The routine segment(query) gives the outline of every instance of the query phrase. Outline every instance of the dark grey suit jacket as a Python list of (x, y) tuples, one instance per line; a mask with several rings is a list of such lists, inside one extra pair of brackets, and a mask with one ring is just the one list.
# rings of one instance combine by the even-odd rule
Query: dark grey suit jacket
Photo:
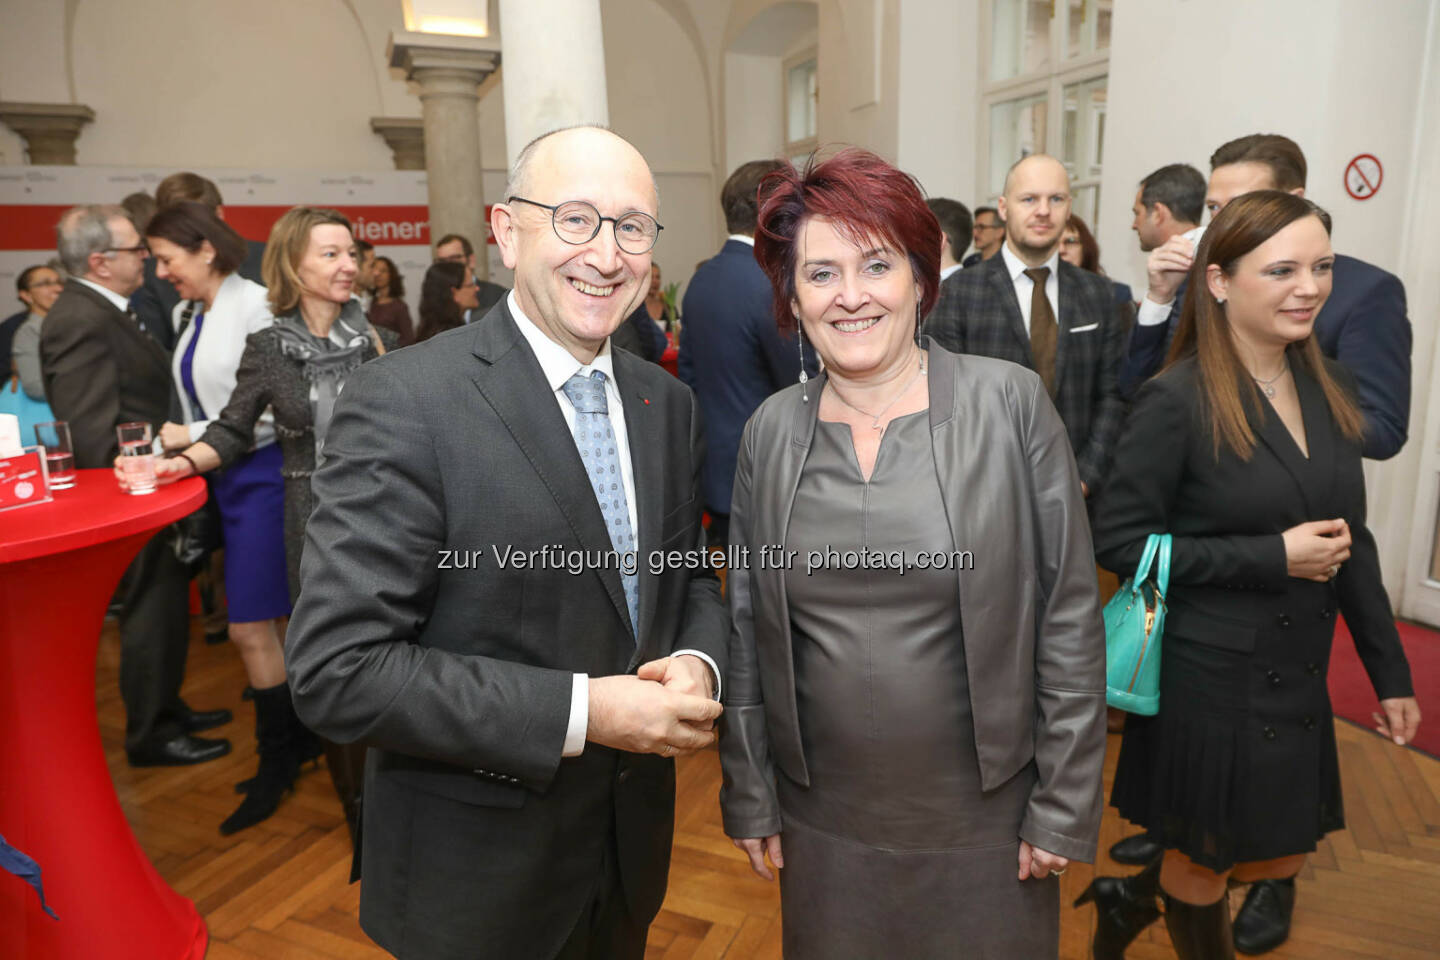
[(117, 424), (147, 421), (157, 430), (168, 417), (172, 389), (169, 360), (165, 350), (103, 295), (71, 278), (47, 316), (41, 339), (41, 361), (45, 391), (56, 417), (69, 422), (78, 468), (108, 468), (118, 453)]
[(324, 737), (369, 744), (364, 808), (361, 926), (384, 947), (403, 958), (553, 957), (602, 877), (602, 859), (613, 834), (626, 904), (637, 922), (649, 923), (663, 900), (673, 825), (674, 766), (670, 760), (587, 745), (581, 757), (562, 759), (574, 672), (614, 676), (684, 646), (705, 651), (724, 669), (728, 622), (715, 577), (674, 567), (653, 575), (647, 566), (652, 550), (691, 550), (701, 543), (698, 479), (703, 448), (696, 406), (691, 392), (660, 368), (622, 351), (613, 354), (634, 467), (640, 559), (638, 648), (632, 635), (618, 571), (550, 569), (542, 562), (499, 564), (494, 551), (610, 550), (610, 538), (570, 432), (532, 352), (502, 301), (482, 320), (365, 364), (349, 377), (326, 436), (325, 462), (313, 477), (316, 506), (308, 524), (299, 595), (287, 638), (287, 666), (298, 713)]
[[(973, 569), (958, 571), (968, 687), (983, 788), (994, 789), (1034, 761), (1039, 777), (1017, 835), (1044, 850), (1077, 860), (1093, 861), (1102, 809), (1101, 792), (1105, 736), (1105, 645), (1087, 516), (1067, 438), (1036, 374), (985, 357), (957, 356), (930, 346), (930, 444), (947, 511), (945, 522), (957, 549), (974, 552)], [(753, 557), (749, 568), (729, 571), (727, 586), (733, 621), (720, 754), (724, 773), (721, 801), (725, 830), (732, 837), (763, 837), (781, 830), (773, 778), (776, 767), (797, 783), (809, 784), (799, 725), (784, 569), (760, 567)], [(739, 453), (730, 531), (732, 547), (784, 544), (795, 494), (814, 433), (818, 402), (803, 403), (801, 387), (792, 385), (764, 402), (746, 426)], [(823, 380), (809, 391), (818, 398)]]
[[(1133, 309), (1117, 303), (1110, 280), (1060, 260), (1058, 264), (1059, 331), (1056, 349), (1056, 382), (1053, 400), (1072, 443), (1080, 478), (1094, 494), (1101, 486), (1124, 415), (1124, 402), (1118, 390), (1118, 369), (1124, 354)], [(971, 268), (957, 271), (943, 282), (940, 299), (926, 321), (925, 331), (947, 350), (1008, 360), (1033, 369), (1029, 338), (1003, 255), (997, 255)]]

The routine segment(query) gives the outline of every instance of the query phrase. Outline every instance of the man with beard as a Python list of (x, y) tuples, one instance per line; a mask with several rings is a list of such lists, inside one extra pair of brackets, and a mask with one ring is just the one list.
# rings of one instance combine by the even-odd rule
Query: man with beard
[(1128, 316), (1117, 307), (1109, 280), (1060, 260), (1058, 251), (1071, 208), (1069, 177), (1063, 165), (1051, 156), (1037, 154), (1021, 159), (1009, 171), (998, 207), (1007, 235), (999, 254), (971, 268), (958, 271), (944, 281), (939, 302), (926, 323), (926, 330), (938, 344), (952, 351), (1007, 359), (1039, 373), (1066, 427), (1086, 496), (1092, 495), (1102, 482), (1125, 410), (1117, 386), (1117, 373), (1127, 334)]

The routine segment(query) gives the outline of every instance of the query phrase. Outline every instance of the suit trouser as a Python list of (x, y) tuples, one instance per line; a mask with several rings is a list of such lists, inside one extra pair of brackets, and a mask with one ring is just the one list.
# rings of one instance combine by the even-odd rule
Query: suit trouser
[(148, 541), (123, 575), (120, 587), (122, 607), (120, 615), (120, 690), (126, 710), (126, 747), (130, 752), (148, 743), (162, 743), (183, 733), (176, 711), (181, 707), (179, 693), (184, 674), (189, 642), (188, 573), (175, 557), (168, 531), (160, 531)]
[(649, 927), (637, 923), (629, 911), (621, 884), (615, 835), (612, 828), (606, 847), (600, 878), (595, 891), (573, 930), (554, 960), (643, 960)]

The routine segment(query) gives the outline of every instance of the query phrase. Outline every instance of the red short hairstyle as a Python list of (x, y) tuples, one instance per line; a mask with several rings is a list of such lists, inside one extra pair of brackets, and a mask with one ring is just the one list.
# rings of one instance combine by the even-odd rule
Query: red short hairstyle
[(781, 330), (792, 330), (796, 323), (790, 306), (796, 295), (796, 237), (802, 224), (811, 217), (825, 217), (858, 246), (877, 238), (905, 255), (921, 288), (920, 316), (927, 315), (938, 297), (941, 229), (916, 180), (869, 151), (848, 147), (829, 159), (818, 163), (813, 154), (802, 172), (789, 163), (762, 179), (759, 190), (760, 210), (755, 238), (755, 258), (772, 283), (776, 321)]

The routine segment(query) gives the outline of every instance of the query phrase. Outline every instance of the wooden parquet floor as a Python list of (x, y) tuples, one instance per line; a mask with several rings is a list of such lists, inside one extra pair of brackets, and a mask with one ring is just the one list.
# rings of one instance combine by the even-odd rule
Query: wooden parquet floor
[[(195, 708), (232, 707), (237, 719), (217, 733), (231, 737), (235, 751), (218, 761), (189, 768), (131, 769), (123, 759), (123, 712), (117, 692), (118, 642), (111, 622), (101, 640), (97, 671), (97, 698), (103, 743), (121, 802), (139, 841), (170, 885), (195, 901), (212, 934), (208, 960), (337, 960), (387, 957), (361, 932), (357, 921), (359, 885), (348, 885), (350, 841), (325, 770), (308, 770), (274, 817), (233, 837), (220, 837), (217, 824), (239, 803), (232, 784), (254, 773), (253, 708), (239, 699), (246, 680), (234, 648), (193, 641), (184, 695)], [(1343, 721), (1338, 727), (1348, 829), (1324, 840), (1302, 874), (1292, 937), (1269, 956), (1282, 960), (1430, 960), (1440, 957), (1440, 760), (1394, 746)], [(717, 803), (720, 775), (716, 754), (712, 750), (679, 763), (677, 821), (669, 894), (651, 933), (646, 960), (780, 960), (779, 888), (758, 879), (721, 831)], [(1089, 883), (1095, 869), (1078, 864), (1063, 878), (1062, 959), (1088, 959), (1094, 909), (1070, 910), (1069, 903)], [(1150, 928), (1127, 953), (1131, 960), (1175, 958), (1161, 923)], [(1131, 830), (1108, 810), (1100, 838), (1102, 851)], [(1107, 765), (1107, 795), (1118, 739), (1113, 737)], [(885, 960), (908, 958), (903, 942)], [(1102, 873), (1129, 872), (1104, 859)], [(1440, 722), (1440, 705), (1428, 705), (1432, 722)]]

